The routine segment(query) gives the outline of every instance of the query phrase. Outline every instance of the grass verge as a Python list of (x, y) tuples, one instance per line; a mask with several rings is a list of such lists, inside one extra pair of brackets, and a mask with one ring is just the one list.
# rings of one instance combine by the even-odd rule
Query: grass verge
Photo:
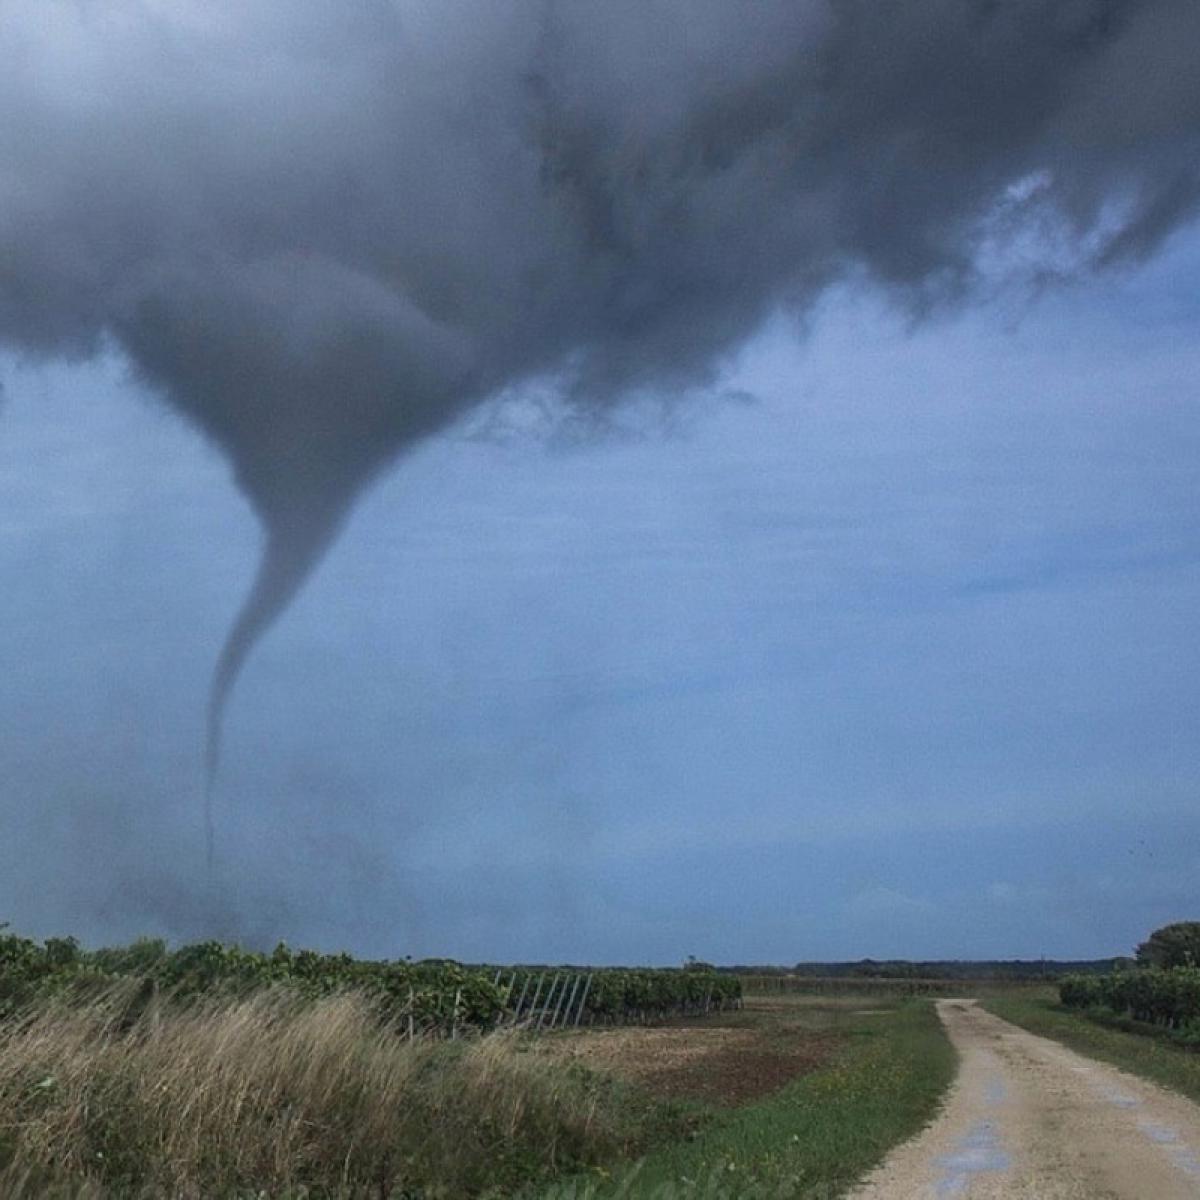
[(1059, 1041), (1072, 1049), (1179, 1092), (1200, 1103), (1200, 1054), (1183, 1048), (1163, 1038), (1120, 1028), (1114, 1019), (1106, 1021), (1060, 1006), (1054, 993), (1047, 991), (1029, 995), (986, 996), (981, 1002), (988, 1011), (1033, 1033)]
[(613, 1174), (598, 1171), (535, 1192), (540, 1200), (607, 1200), (618, 1197), (665, 1200), (677, 1197), (752, 1200), (792, 1197), (822, 1198), (840, 1195), (897, 1144), (930, 1122), (955, 1071), (955, 1055), (929, 1002), (912, 1000), (879, 1013), (846, 1016), (844, 1045), (828, 1067), (800, 1078), (773, 1095), (712, 1122), (689, 1140), (668, 1146)]

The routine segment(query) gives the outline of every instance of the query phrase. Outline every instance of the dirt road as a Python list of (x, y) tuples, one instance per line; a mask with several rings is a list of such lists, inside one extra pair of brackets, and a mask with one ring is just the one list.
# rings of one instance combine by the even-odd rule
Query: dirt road
[(927, 1131), (893, 1153), (852, 1195), (852, 1200), (988, 1200), (1019, 1197), (1026, 1200), (1196, 1200), (1200, 1197), (1200, 1106), (1024, 1031), (984, 1011), (971, 1001), (939, 1000), (938, 1011), (961, 1057), (960, 1072), (941, 1117)]

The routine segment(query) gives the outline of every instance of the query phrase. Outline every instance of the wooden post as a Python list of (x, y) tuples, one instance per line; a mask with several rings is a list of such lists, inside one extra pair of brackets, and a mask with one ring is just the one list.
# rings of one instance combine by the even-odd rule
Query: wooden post
[(535, 1029), (540, 1030), (544, 1021), (546, 1014), (554, 994), (560, 976), (557, 972), (554, 977), (539, 1015)]
[[(566, 995), (567, 989), (567, 980), (565, 977), (559, 996), (550, 1025), (550, 1030), (556, 1026), (560, 1012), (563, 1006), (563, 1001)], [(574, 987), (577, 988), (579, 978), (576, 974), (575, 979)], [(574, 988), (571, 995), (574, 996)]]
[(586, 1003), (587, 996), (589, 991), (593, 976), (589, 973), (586, 979), (575, 1017), (574, 1025), (578, 1028)]
[(589, 973), (587, 979), (583, 979), (583, 991), (580, 997), (580, 1005), (575, 1010), (575, 1028), (580, 1027), (580, 1022), (583, 1018), (583, 1009), (586, 1005), (588, 1001), (588, 993), (592, 988), (592, 977)]
[(578, 990), (583, 978), (582, 974), (577, 974), (563, 1013), (563, 1023), (564, 1027), (568, 1023)]
[[(524, 979), (523, 986), (514, 1011), (512, 1022), (515, 1025), (519, 1019), (520, 1014), (528, 989), (531, 976), (527, 974)], [(514, 974), (514, 984), (516, 977)]]
[(544, 979), (546, 973), (542, 973), (538, 978), (533, 996), (530, 1002), (529, 1012), (531, 1015), (536, 1008)]

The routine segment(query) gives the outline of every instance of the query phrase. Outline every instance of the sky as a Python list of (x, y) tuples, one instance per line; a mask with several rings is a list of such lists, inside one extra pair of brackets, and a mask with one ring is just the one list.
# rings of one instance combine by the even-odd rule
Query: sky
[(1200, 681), (1194, 614), (1200, 607), (1198, 233), (1186, 230), (1153, 265), (1079, 288), (1010, 300), (916, 327), (852, 288), (830, 298), (804, 330), (781, 316), (755, 339), (699, 410), (630, 412), (621, 426), (583, 440), (512, 403), (423, 445), (373, 488), (315, 578), (261, 646), (234, 700), (218, 797), (217, 897), (205, 876), (200, 818), (203, 703), (212, 659), (254, 560), (261, 533), (217, 452), (140, 392), (116, 357), (74, 368), (5, 364), (0, 533), (4, 837), (0, 850), (0, 909), (18, 928), (42, 935), (72, 931), (95, 943), (142, 933), (347, 947), (361, 953), (507, 960), (784, 962), (865, 957), (1087, 957), (1126, 952), (1154, 925), (1194, 914), (1200, 866), (1200, 749), (1194, 736)]
[(762, 1), (752, 22), (729, 0), (518, 4), (376, 0), (364, 4), (15, 0), (0, 23), (0, 107), (15, 115), (0, 134), (0, 920), (36, 937), (71, 933), (94, 945), (144, 935), (487, 961), (782, 963), (870, 958), (1079, 958), (1128, 953), (1155, 925), (1196, 916), (1200, 873), (1198, 603), (1200, 82), (1185, 51), (1200, 33), (1200, 8), (1174, 0), (1025, 0), (1021, 5)]

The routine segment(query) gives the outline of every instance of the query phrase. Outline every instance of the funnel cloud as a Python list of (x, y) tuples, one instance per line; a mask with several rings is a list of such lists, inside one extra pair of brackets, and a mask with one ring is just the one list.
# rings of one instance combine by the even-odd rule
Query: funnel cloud
[(917, 312), (972, 296), (987, 247), (1034, 238), (1034, 276), (1101, 268), (1146, 256), (1195, 213), (1200, 196), (1199, 7), (1190, 0), (827, 0), (650, 0), (467, 0), (280, 3), (276, 0), (7, 0), (0, 24), (0, 342), (34, 358), (86, 358), (115, 347), (158, 394), (217, 445), (265, 529), (261, 567), (216, 663), (209, 714), (207, 764), (211, 790), (225, 704), (249, 653), (316, 566), (366, 485), (408, 448), (495, 394), (547, 379), (583, 414), (598, 413), (639, 390), (683, 395), (704, 384), (773, 311), (804, 312), (831, 284), (850, 278), (884, 289)]

